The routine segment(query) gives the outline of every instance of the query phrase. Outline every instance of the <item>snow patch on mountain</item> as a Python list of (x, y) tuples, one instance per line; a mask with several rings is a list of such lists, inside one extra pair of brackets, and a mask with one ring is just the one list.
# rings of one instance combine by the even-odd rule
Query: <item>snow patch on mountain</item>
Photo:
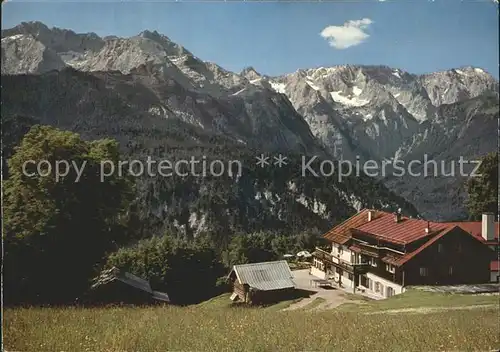
[(11, 41), (17, 40), (22, 38), (25, 36), (22, 34), (16, 34), (18, 35), (14, 35), (6, 37), (1, 39), (1, 42), (5, 43)]
[(352, 89), (353, 93), (355, 96), (359, 96), (362, 92), (362, 89), (358, 88), (360, 87), (354, 86)]
[(318, 91), (321, 89), (318, 87), (312, 82), (308, 80), (306, 80), (306, 83), (313, 89), (317, 91)]
[(286, 94), (286, 84), (282, 83), (275, 82), (271, 81), (272, 82), (269, 82), (271, 86), (277, 93)]
[(245, 88), (242, 89), (232, 94), (232, 96), (235, 96), (241, 93), (247, 89)]
[(350, 98), (342, 95), (342, 91), (332, 91), (334, 92), (330, 92), (330, 94), (333, 100), (341, 104), (352, 107), (358, 107), (363, 106), (369, 103), (371, 101), (364, 99), (360, 99), (356, 97), (355, 96)]

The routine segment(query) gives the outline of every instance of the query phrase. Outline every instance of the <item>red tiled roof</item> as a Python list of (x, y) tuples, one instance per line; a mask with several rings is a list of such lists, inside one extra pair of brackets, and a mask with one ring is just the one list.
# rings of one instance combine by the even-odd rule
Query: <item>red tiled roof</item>
[[(373, 235), (392, 243), (403, 244), (407, 244), (436, 233), (450, 226), (449, 225), (438, 223), (429, 222), (424, 220), (414, 219), (403, 216), (400, 221), (396, 223), (393, 214), (383, 212), (381, 216), (374, 220), (357, 227), (356, 230)], [(428, 224), (430, 228), (430, 232), (428, 234), (426, 231)]]
[[(347, 242), (351, 237), (350, 230), (358, 227), (368, 222), (368, 215), (369, 209), (364, 209), (359, 212), (353, 216), (333, 228), (322, 236), (326, 239), (336, 243), (343, 244)], [(373, 210), (373, 219), (375, 219), (384, 212)]]
[[(355, 215), (328, 231), (323, 237), (335, 243), (344, 244), (351, 239), (351, 230), (356, 230), (373, 236), (391, 243), (400, 244), (407, 244), (431, 235), (432, 237), (416, 250), (399, 257), (386, 255), (382, 260), (389, 263), (400, 266), (434, 243), (439, 239), (457, 227), (470, 234), (476, 239), (486, 244), (499, 244), (500, 223), (495, 222), (495, 240), (491, 241), (485, 241), (481, 234), (482, 230), (482, 221), (470, 222), (429, 222), (425, 220), (415, 219), (402, 216), (400, 221), (396, 223), (394, 218), (394, 214), (382, 211), (373, 210), (372, 221), (368, 222), (368, 213), (371, 209), (364, 209)], [(499, 261), (492, 261), (490, 267), (492, 271), (499, 271)], [(355, 244), (349, 247), (352, 251), (360, 253), (365, 251)], [(425, 231), (429, 225), (429, 234)]]
[(430, 235), (424, 231), (429, 225), (431, 234), (435, 234), (447, 228), (458, 226), (482, 241), (488, 244), (497, 244), (500, 230), (500, 223), (495, 222), (495, 236), (496, 240), (485, 242), (481, 235), (482, 229), (481, 221), (473, 222), (429, 222), (425, 220), (414, 219), (402, 216), (400, 222), (396, 223), (394, 219), (395, 214), (381, 211), (376, 211), (372, 221), (368, 222), (368, 209), (365, 209), (334, 228), (324, 235), (326, 238), (339, 243), (346, 242), (350, 237), (350, 229), (355, 229), (391, 242), (399, 244), (407, 244), (423, 238)]
[(500, 261), (498, 260), (493, 260), (495, 261), (491, 261), (490, 266), (490, 271), (500, 271)]
[(495, 239), (492, 241), (485, 241), (482, 235), (482, 221), (477, 221), (475, 222), (452, 222), (442, 223), (451, 226), (459, 226), (467, 232), (474, 236), (478, 238), (482, 241), (488, 244), (494, 244), (498, 243), (499, 237), (500, 227), (500, 223), (496, 222), (495, 225)]

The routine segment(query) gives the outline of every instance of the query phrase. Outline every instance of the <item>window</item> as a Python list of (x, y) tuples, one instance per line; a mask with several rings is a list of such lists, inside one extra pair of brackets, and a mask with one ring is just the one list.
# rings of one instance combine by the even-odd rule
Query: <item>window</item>
[(428, 276), (428, 268), (424, 267), (421, 267), (420, 270), (420, 276)]
[(377, 267), (377, 263), (375, 258), (370, 258), (370, 265), (374, 267)]
[(348, 273), (350, 274), (348, 274), (348, 279), (352, 281), (353, 279), (353, 274)]
[(314, 265), (316, 268), (321, 270), (324, 271), (325, 266), (323, 262), (320, 261), (315, 259), (314, 261)]
[(443, 244), (438, 244), (438, 248), (437, 246), (438, 250), (439, 251), (437, 252), (442, 253), (444, 249)]
[(379, 282), (375, 282), (375, 292), (378, 292), (376, 293), (380, 292), (380, 286), (381, 286)]
[(394, 290), (393, 288), (388, 286), (387, 289), (387, 297), (392, 297), (394, 294)]
[(451, 275), (453, 275), (453, 266), (449, 266), (448, 274)]
[(338, 253), (341, 254), (343, 253), (343, 248), (340, 244), (338, 247)]
[(395, 273), (395, 266), (391, 264), (386, 264), (386, 270), (391, 273)]

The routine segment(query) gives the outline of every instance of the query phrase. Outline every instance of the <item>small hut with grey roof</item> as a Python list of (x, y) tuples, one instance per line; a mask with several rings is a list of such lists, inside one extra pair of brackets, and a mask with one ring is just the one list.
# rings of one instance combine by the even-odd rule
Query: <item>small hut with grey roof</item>
[(104, 271), (95, 279), (87, 298), (90, 301), (96, 303), (124, 303), (131, 304), (168, 303), (170, 300), (167, 293), (152, 290), (150, 282), (127, 272), (122, 271), (115, 267)]
[(295, 292), (295, 286), (292, 273), (287, 262), (283, 260), (281, 261), (267, 262), (237, 265), (234, 266), (228, 276), (233, 288), (233, 293), (230, 300), (254, 304), (265, 304), (277, 302), (292, 297)]

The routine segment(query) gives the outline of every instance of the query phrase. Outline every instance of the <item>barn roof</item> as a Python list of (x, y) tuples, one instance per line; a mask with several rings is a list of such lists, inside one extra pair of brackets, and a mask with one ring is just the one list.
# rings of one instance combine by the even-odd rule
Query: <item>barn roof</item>
[(138, 289), (146, 292), (150, 294), (153, 299), (168, 302), (169, 298), (167, 294), (162, 292), (153, 291), (148, 281), (127, 272), (120, 271), (117, 267), (113, 267), (109, 269), (101, 272), (101, 273), (95, 280), (91, 288), (95, 289), (99, 287), (110, 283), (115, 281), (119, 281), (125, 284)]
[(275, 290), (296, 287), (292, 279), (293, 277), (287, 261), (275, 261), (273, 262), (266, 262), (238, 265), (234, 265), (230, 275), (234, 272), (240, 284), (247, 284), (252, 288), (263, 291)]
[(103, 271), (95, 281), (91, 288), (93, 288), (110, 283), (114, 281), (119, 281), (131, 286), (149, 293), (153, 293), (149, 282), (132, 274), (125, 272), (123, 272), (118, 269), (114, 267), (113, 268)]

